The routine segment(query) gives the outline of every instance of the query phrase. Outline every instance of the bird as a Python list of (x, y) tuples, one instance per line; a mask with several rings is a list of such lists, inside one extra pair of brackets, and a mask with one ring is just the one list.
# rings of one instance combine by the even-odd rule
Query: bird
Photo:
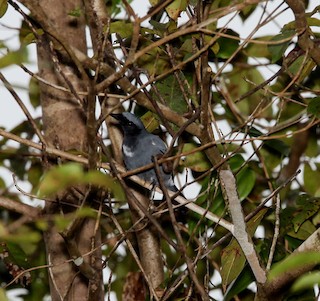
[[(129, 112), (124, 112), (119, 114), (111, 113), (110, 115), (118, 121), (123, 133), (123, 139), (122, 150), (124, 163), (127, 170), (131, 170), (142, 167), (154, 162), (154, 158), (166, 154), (167, 148), (164, 142), (160, 137), (148, 132), (140, 119), (135, 115)], [(160, 169), (160, 176), (167, 189), (177, 193), (178, 189), (174, 183), (172, 171), (168, 172), (161, 164)], [(150, 182), (154, 185), (159, 186), (159, 181), (155, 169), (153, 168), (136, 174), (143, 180)]]

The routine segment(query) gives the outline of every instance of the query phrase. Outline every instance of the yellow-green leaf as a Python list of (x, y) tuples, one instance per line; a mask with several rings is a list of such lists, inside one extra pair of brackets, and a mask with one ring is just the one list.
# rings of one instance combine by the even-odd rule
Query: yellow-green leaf
[(320, 170), (313, 170), (309, 164), (310, 163), (305, 163), (304, 168), (304, 187), (306, 191), (307, 192), (312, 196), (316, 195), (315, 194), (315, 193), (319, 187)]
[(33, 77), (31, 77), (29, 84), (29, 95), (30, 103), (32, 104), (33, 108), (37, 108), (40, 104), (40, 93), (39, 84), (38, 80)]
[(58, 192), (63, 190), (68, 187), (73, 185), (82, 183), (83, 177), (83, 169), (81, 165), (76, 163), (69, 163), (63, 165), (57, 166), (50, 169), (44, 176), (40, 184), (39, 191), (39, 196), (50, 196)]
[(127, 23), (124, 21), (115, 21), (110, 24), (110, 32), (119, 34), (122, 38), (128, 38), (132, 36), (133, 30), (133, 24), (129, 23)]
[(0, 58), (0, 69), (3, 68), (7, 67), (11, 65), (18, 64), (18, 65), (27, 61), (27, 52), (26, 48), (20, 48), (19, 50), (15, 51), (11, 51), (7, 53), (7, 54)]
[(0, 288), (0, 300), (3, 301), (8, 301), (8, 297), (7, 299), (5, 291), (3, 288)]
[(159, 127), (160, 123), (158, 119), (157, 115), (150, 111), (146, 112), (141, 118), (141, 120), (143, 123), (145, 127), (148, 131), (152, 133), (154, 131)]
[[(0, 0), (0, 18), (6, 13), (8, 6), (7, 0)], [(0, 299), (1, 301), (1, 297)]]
[(170, 18), (174, 19), (172, 20), (177, 20), (177, 19), (180, 15), (181, 11), (185, 10), (187, 5), (187, 1), (185, 0), (174, 0), (171, 4), (166, 7), (166, 10)]
[(149, 0), (149, 3), (153, 6), (157, 5), (160, 0)]

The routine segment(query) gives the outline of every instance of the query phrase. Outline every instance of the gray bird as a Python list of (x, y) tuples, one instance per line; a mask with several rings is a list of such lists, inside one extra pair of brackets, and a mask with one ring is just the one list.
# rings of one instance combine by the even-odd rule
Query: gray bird
[[(133, 114), (128, 112), (125, 112), (120, 114), (111, 114), (114, 118), (118, 120), (123, 132), (124, 136), (122, 148), (124, 162), (127, 169), (131, 170), (153, 163), (155, 157), (162, 155), (166, 152), (167, 148), (165, 144), (161, 138), (148, 132), (139, 118)], [(176, 192), (178, 190), (174, 183), (172, 173), (165, 172), (162, 164), (160, 167), (160, 175), (166, 187), (170, 190)], [(138, 174), (139, 177), (156, 185), (160, 184), (159, 183), (156, 173), (154, 169), (149, 169)]]

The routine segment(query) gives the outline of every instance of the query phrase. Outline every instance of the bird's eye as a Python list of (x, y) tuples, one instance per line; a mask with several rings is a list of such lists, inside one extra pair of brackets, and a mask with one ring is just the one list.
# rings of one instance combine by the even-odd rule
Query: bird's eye
[(133, 122), (129, 121), (128, 124), (128, 126), (133, 126), (135, 124)]

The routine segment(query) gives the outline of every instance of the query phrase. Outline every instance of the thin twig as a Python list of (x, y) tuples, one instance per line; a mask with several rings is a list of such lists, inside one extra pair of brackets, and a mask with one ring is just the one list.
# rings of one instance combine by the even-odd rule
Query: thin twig
[[(297, 177), (297, 176), (301, 171), (302, 170), (298, 170), (297, 172), (290, 177), (284, 182), (280, 185), (267, 197), (251, 212), (247, 215), (246, 214), (245, 220), (246, 222), (253, 218), (253, 217), (265, 207), (266, 203), (270, 201), (273, 198), (285, 187)], [(220, 245), (232, 236), (232, 235), (233, 234), (229, 233), (220, 239), (213, 245), (202, 255), (202, 259), (204, 258), (213, 251), (216, 247)]]
[(275, 207), (276, 205), (275, 212), (275, 221), (274, 234), (268, 260), (267, 264), (266, 269), (268, 272), (270, 270), (277, 243), (278, 237), (279, 237), (280, 225), (280, 216), (281, 202), (279, 194), (278, 194), (276, 198), (276, 202)]
[(167, 189), (161, 177), (160, 168), (156, 157), (154, 157), (154, 162), (156, 174), (161, 188), (168, 205), (170, 218), (172, 223), (175, 234), (177, 240), (177, 244), (178, 250), (184, 258), (187, 265), (188, 271), (191, 278), (196, 288), (204, 301), (209, 300), (208, 294), (205, 292), (204, 288), (200, 283), (196, 275), (194, 270), (195, 266), (187, 254), (186, 247), (182, 238), (175, 216), (172, 204), (172, 202)]
[(9, 91), (16, 101), (26, 116), (32, 127), (34, 131), (40, 140), (43, 145), (47, 145), (47, 144), (41, 132), (33, 118), (31, 114), (18, 95), (15, 91), (12, 86), (6, 79), (2, 73), (0, 71), (0, 78), (4, 84), (8, 91)]

